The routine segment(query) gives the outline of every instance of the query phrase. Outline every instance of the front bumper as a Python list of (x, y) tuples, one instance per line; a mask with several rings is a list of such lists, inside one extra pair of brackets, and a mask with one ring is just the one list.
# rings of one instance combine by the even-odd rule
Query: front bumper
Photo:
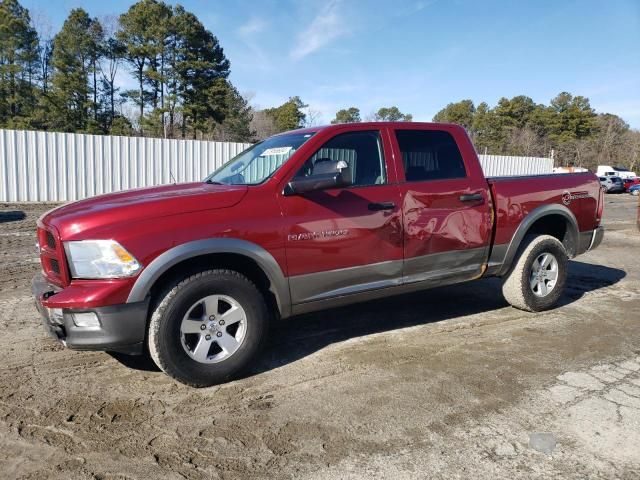
[[(145, 339), (148, 308), (148, 300), (136, 303), (112, 305), (103, 307), (79, 308), (50, 308), (43, 305), (45, 299), (49, 305), (60, 289), (49, 284), (42, 276), (38, 275), (32, 281), (32, 292), (35, 298), (36, 307), (42, 318), (43, 324), (47, 332), (54, 338), (69, 348), (79, 350), (96, 350), (113, 351), (131, 354), (142, 354)], [(99, 321), (99, 326), (84, 327), (75, 325), (73, 313), (94, 313)]]

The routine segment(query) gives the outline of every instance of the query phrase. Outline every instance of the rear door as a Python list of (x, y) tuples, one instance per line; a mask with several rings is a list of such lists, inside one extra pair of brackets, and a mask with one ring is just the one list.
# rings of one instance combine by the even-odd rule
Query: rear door
[(346, 161), (353, 174), (354, 184), (350, 187), (316, 191), (298, 195), (280, 195), (280, 201), (288, 232), (286, 243), (287, 264), (292, 302), (298, 304), (400, 284), (402, 279), (403, 244), (400, 194), (394, 171), (389, 161), (392, 154), (386, 129), (360, 129), (354, 126), (348, 132), (335, 134), (326, 140), (318, 150), (306, 160), (295, 176), (310, 176), (323, 169), (317, 166), (329, 161)]
[(489, 254), (492, 226), (492, 210), (490, 193), (473, 147), (462, 129), (458, 127), (443, 125), (412, 127), (410, 123), (406, 126), (395, 128), (392, 136), (400, 177), (400, 193), (402, 200), (404, 235), (404, 282), (432, 281), (436, 282), (445, 280), (460, 281), (475, 278), (483, 273)]

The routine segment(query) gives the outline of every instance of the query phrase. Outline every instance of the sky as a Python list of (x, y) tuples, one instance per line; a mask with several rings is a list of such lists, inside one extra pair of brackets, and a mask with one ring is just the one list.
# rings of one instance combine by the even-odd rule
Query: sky
[[(640, 0), (532, 0), (528, 1), (458, 0), (208, 0), (181, 0), (181, 4), (196, 15), (217, 37), (231, 63), (231, 80), (240, 91), (251, 96), (253, 104), (261, 108), (277, 106), (296, 94), (320, 115), (319, 122), (328, 124), (338, 109), (356, 106), (365, 118), (380, 107), (395, 105), (418, 121), (430, 121), (435, 113), (449, 103), (465, 99), (495, 105), (499, 99), (524, 94), (545, 105), (561, 91), (588, 97), (596, 111), (617, 114), (634, 128), (640, 128)], [(82, 6), (91, 16), (118, 15), (134, 3), (130, 0), (21, 0), (39, 23), (58, 30), (71, 9)], [(133, 85), (133, 81), (122, 66), (121, 82)]]

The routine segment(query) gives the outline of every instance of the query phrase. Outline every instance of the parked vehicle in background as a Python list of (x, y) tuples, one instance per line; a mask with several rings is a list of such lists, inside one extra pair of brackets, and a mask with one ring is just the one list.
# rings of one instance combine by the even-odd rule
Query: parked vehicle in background
[(570, 165), (571, 166), (567, 166), (555, 167), (553, 170), (554, 173), (585, 173), (589, 171), (588, 169), (581, 167), (577, 167)]
[(640, 184), (636, 184), (629, 188), (629, 193), (636, 196), (640, 195)]
[(636, 176), (635, 172), (630, 171), (624, 167), (614, 166), (599, 165), (597, 168), (596, 175), (600, 177), (606, 176), (604, 177), (612, 176), (619, 177), (623, 179), (631, 178), (635, 178)]
[(623, 179), (623, 184), (626, 192), (627, 191), (628, 192), (630, 188), (634, 185), (640, 184), (640, 178), (636, 177), (633, 178)]
[(604, 177), (600, 176), (599, 179), (603, 190), (607, 193), (617, 193), (625, 191), (624, 184), (620, 177), (610, 176)]
[(47, 330), (67, 347), (88, 350), (112, 350), (139, 355), (147, 349), (160, 369), (180, 381), (195, 386), (207, 386), (228, 380), (253, 363), (265, 340), (271, 320), (362, 301), (492, 276), (504, 278), (503, 295), (512, 306), (534, 313), (555, 306), (567, 282), (567, 260), (598, 246), (602, 239), (603, 193), (593, 173), (485, 178), (473, 144), (462, 127), (448, 124), (376, 122), (317, 127), (284, 133), (257, 143), (214, 172), (203, 182), (147, 188), (105, 195), (61, 206), (39, 218), (37, 235), (43, 272), (33, 280), (33, 291)]

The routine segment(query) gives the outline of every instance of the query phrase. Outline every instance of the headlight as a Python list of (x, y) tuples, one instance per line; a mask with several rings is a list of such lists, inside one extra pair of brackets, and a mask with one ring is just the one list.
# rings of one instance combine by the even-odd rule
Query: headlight
[(69, 263), (72, 278), (92, 279), (129, 277), (136, 274), (142, 267), (137, 260), (125, 249), (118, 243), (112, 240), (87, 240), (83, 241), (70, 241), (64, 243)]

